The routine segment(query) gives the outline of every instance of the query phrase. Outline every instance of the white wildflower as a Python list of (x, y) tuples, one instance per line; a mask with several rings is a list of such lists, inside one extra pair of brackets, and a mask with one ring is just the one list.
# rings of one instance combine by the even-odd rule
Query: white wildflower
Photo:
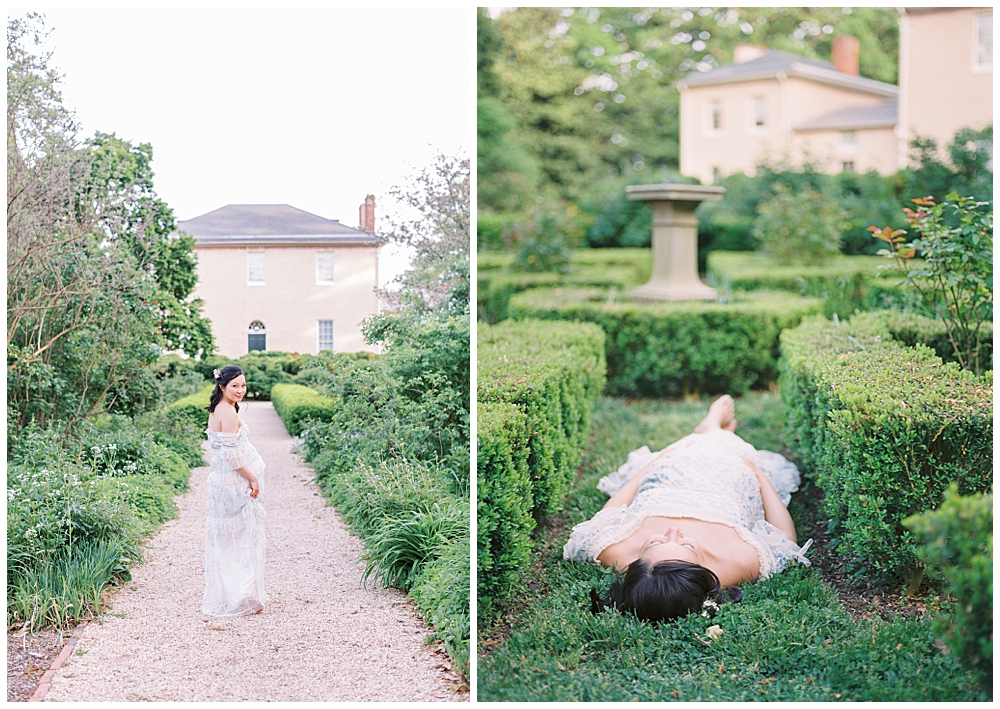
[(724, 632), (719, 625), (713, 625), (706, 629), (706, 636), (712, 640), (716, 641), (720, 639)]

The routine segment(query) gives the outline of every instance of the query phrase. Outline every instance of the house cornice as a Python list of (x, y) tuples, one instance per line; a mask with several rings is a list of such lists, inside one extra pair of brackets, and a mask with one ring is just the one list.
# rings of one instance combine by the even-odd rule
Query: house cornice
[(885, 97), (896, 97), (900, 94), (897, 86), (861, 77), (843, 75), (836, 71), (799, 62), (793, 62), (787, 69), (779, 70), (773, 69), (716, 77), (708, 75), (685, 78), (676, 83), (679, 88), (696, 88), (704, 86), (714, 86), (768, 80), (777, 80), (779, 73), (783, 72), (790, 78), (801, 78), (853, 91)]
[(271, 246), (349, 246), (380, 247), (387, 243), (386, 239), (373, 235), (366, 235), (362, 237), (351, 235), (332, 235), (310, 234), (300, 235), (291, 234), (287, 235), (231, 235), (196, 237), (196, 248), (209, 247), (248, 247)]

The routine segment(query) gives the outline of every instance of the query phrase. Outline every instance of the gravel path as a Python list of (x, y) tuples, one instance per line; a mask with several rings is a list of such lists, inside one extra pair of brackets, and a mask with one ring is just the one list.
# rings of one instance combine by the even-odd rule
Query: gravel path
[(70, 660), (55, 674), (47, 701), (349, 701), (354, 700), (401, 701), (468, 700), (468, 694), (459, 692), (444, 652), (423, 643), (428, 631), (404, 595), (389, 589), (365, 590), (361, 584), (361, 542), (349, 534), (334, 509), (326, 506), (311, 478), (313, 473), (291, 452), (293, 442), (270, 403), (250, 402), (243, 415), (250, 427), (250, 438), (268, 465), (261, 500), (267, 512), (267, 555), (266, 582), (271, 601), (262, 614), (232, 618), (211, 618), (200, 613), (204, 583), (204, 522), (207, 467), (192, 470), (191, 490), (178, 498), (179, 515), (154, 536), (147, 548), (147, 562), (133, 570), (133, 581), (112, 597), (110, 612), (87, 628)]

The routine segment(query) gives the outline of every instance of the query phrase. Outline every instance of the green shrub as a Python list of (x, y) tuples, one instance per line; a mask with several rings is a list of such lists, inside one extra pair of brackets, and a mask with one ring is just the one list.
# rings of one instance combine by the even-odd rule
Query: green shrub
[(709, 276), (721, 290), (781, 290), (793, 292), (806, 297), (824, 298), (824, 313), (829, 319), (835, 312), (840, 318), (848, 317), (858, 310), (864, 311), (889, 308), (910, 309), (916, 304), (915, 298), (900, 288), (900, 278), (878, 277), (885, 260), (877, 256), (841, 256), (830, 258), (822, 265), (805, 265), (783, 266), (763, 252), (712, 251), (707, 258)]
[(573, 323), (511, 322), (479, 327), (479, 387), (477, 477), (478, 606), (480, 623), (488, 623), (510, 599), (515, 586), (528, 567), (534, 518), (560, 512), (580, 461), (590, 426), (591, 411), (604, 385), (603, 333), (594, 325)]
[(515, 273), (509, 269), (514, 259), (506, 255), (484, 254), (477, 260), (478, 274), (477, 306), (479, 319), (494, 324), (508, 317), (508, 304), (510, 297), (516, 293), (533, 288), (564, 286), (595, 286), (626, 290), (648, 282), (651, 266), (651, 250), (638, 248), (604, 249), (581, 249), (573, 252), (568, 272)]
[(417, 575), (410, 590), (411, 597), (435, 629), (435, 635), (442, 640), (446, 650), (466, 678), (469, 672), (470, 616), (470, 554), (468, 530), (466, 525), (464, 536), (457, 537), (447, 545), (439, 550), (439, 555), (425, 564)]
[(530, 566), (531, 533), (536, 523), (532, 515), (533, 500), (528, 462), (530, 439), (526, 416), (512, 403), (483, 402), (478, 406), (477, 443), (477, 598), (479, 622), (484, 626), (510, 598), (522, 574)]
[(895, 580), (917, 566), (912, 534), (902, 526), (903, 518), (934, 508), (949, 482), (957, 482), (964, 493), (988, 490), (992, 480), (992, 388), (984, 380), (943, 361), (922, 343), (911, 348), (893, 338), (891, 323), (900, 316), (889, 312), (856, 315), (849, 323), (832, 323), (816, 318), (782, 334), (781, 393), (789, 408), (788, 444), (825, 494), (825, 505), (837, 546), (858, 578)]
[(196, 393), (185, 397), (169, 405), (166, 409), (167, 418), (175, 422), (177, 426), (194, 428), (202, 432), (207, 428), (208, 424), (209, 413), (206, 409), (209, 403), (212, 392), (215, 387), (214, 383), (207, 383)]
[(943, 637), (959, 659), (978, 673), (982, 688), (992, 692), (993, 572), (992, 558), (993, 544), (993, 494), (960, 497), (956, 484), (950, 484), (940, 508), (907, 519), (902, 523), (915, 534), (918, 558), (946, 581), (948, 593), (956, 600), (952, 612), (940, 615), (935, 620), (935, 631)]
[(298, 436), (306, 423), (312, 420), (319, 421), (329, 421), (333, 414), (334, 400), (320, 394), (306, 386), (295, 384), (277, 384), (272, 388), (271, 397), (275, 409), (291, 436)]
[(769, 254), (780, 264), (787, 265), (795, 263), (817, 265), (840, 253), (841, 233), (847, 222), (847, 215), (834, 199), (806, 185), (796, 193), (779, 183), (772, 186), (773, 194), (758, 204), (754, 232), (764, 251)]
[(580, 323), (508, 322), (479, 328), (478, 399), (481, 403), (504, 402), (515, 404), (527, 417), (526, 424), (530, 432), (528, 465), (532, 480), (533, 513), (544, 516), (558, 512), (580, 461), (590, 422), (590, 412), (604, 386), (606, 369), (603, 354), (604, 336), (598, 327)]
[(777, 379), (778, 336), (782, 329), (795, 325), (806, 315), (821, 312), (821, 301), (779, 292), (756, 292), (738, 295), (739, 301), (733, 303), (689, 302), (655, 304), (618, 301), (614, 293), (596, 289), (538, 289), (515, 295), (510, 302), (511, 318), (536, 318), (593, 322), (605, 330), (609, 393), (630, 396), (672, 396), (697, 393), (742, 393), (754, 386), (761, 386)]

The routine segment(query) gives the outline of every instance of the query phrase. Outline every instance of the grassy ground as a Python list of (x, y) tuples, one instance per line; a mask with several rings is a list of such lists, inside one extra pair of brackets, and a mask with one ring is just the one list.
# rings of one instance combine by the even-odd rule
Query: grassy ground
[[(603, 398), (596, 412), (592, 436), (579, 480), (570, 495), (565, 513), (538, 531), (538, 570), (506, 625), (482, 637), (477, 697), (483, 701), (754, 701), (932, 701), (979, 700), (973, 677), (936, 646), (928, 618), (890, 614), (890, 619), (849, 613), (817, 569), (795, 566), (766, 581), (746, 588), (743, 603), (724, 606), (714, 620), (694, 615), (656, 628), (609, 611), (593, 617), (589, 612), (588, 590), (606, 591), (612, 576), (602, 569), (561, 560), (561, 548), (573, 524), (591, 516), (607, 498), (595, 488), (598, 478), (621, 465), (629, 451), (646, 443), (655, 451), (689, 432), (707, 410), (707, 402), (630, 401)], [(776, 394), (750, 394), (737, 401), (738, 433), (755, 446), (781, 452), (782, 402)], [(808, 528), (808, 507), (793, 495), (791, 510), (800, 531)], [(714, 624), (724, 631), (719, 640), (710, 641), (705, 631)]]

